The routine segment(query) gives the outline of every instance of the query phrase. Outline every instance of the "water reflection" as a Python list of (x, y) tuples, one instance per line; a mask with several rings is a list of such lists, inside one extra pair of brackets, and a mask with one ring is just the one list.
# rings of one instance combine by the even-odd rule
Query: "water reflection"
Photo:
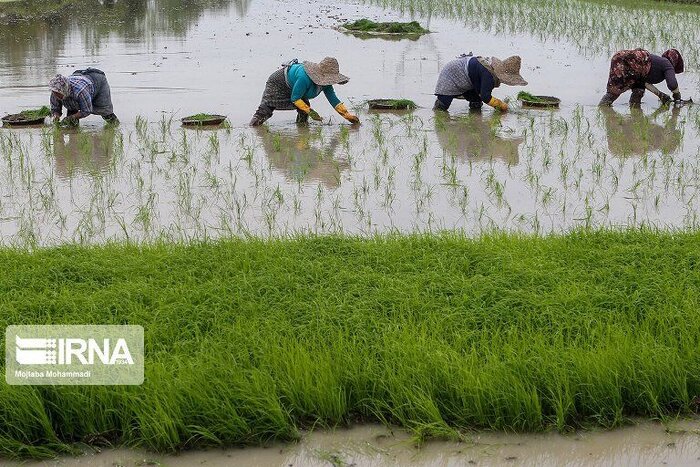
[(498, 159), (510, 165), (516, 165), (519, 161), (519, 146), (525, 139), (521, 137), (506, 138), (501, 135), (500, 116), (493, 114), (486, 115), (479, 112), (472, 112), (468, 116), (454, 119), (438, 114), (434, 120), (437, 138), (440, 145), (445, 153), (454, 155), (465, 160), (476, 161), (488, 161), (492, 159)]
[[(0, 2), (0, 41), (3, 45), (0, 49), (0, 65), (17, 69), (11, 71), (12, 75), (28, 76), (34, 73), (43, 78), (43, 70), (56, 68), (56, 58), (62, 56), (69, 44), (79, 38), (84, 49), (91, 54), (96, 54), (115, 36), (128, 43), (152, 43), (154, 39), (163, 36), (184, 37), (206, 11), (226, 15), (232, 6), (240, 17), (248, 13), (252, 0), (73, 0), (68, 8), (56, 9), (56, 5), (44, 0), (27, 0), (20, 2)], [(40, 69), (31, 66), (31, 58), (40, 58)], [(32, 20), (12, 21), (13, 17), (32, 16)], [(0, 76), (6, 73), (0, 70)]]
[(89, 174), (93, 175), (103, 173), (109, 169), (114, 157), (118, 130), (109, 127), (100, 131), (92, 132), (77, 130), (53, 130), (53, 153), (55, 162), (56, 172), (60, 178), (68, 179), (80, 174)]
[(683, 133), (679, 126), (678, 119), (680, 112), (680, 108), (671, 108), (669, 117), (663, 125), (656, 123), (656, 119), (669, 111), (660, 110), (647, 117), (640, 108), (632, 107), (630, 115), (624, 115), (611, 108), (601, 108), (606, 131), (609, 151), (614, 155), (622, 157), (638, 156), (658, 151), (667, 154), (676, 153), (682, 147)]
[(337, 188), (340, 184), (342, 172), (351, 168), (348, 160), (337, 155), (341, 152), (342, 141), (347, 139), (347, 127), (342, 127), (329, 136), (318, 128), (312, 129), (307, 126), (301, 126), (291, 133), (279, 133), (263, 127), (256, 129), (261, 143), (271, 167), (282, 173), (290, 180), (305, 183), (312, 181), (321, 183), (328, 188)]

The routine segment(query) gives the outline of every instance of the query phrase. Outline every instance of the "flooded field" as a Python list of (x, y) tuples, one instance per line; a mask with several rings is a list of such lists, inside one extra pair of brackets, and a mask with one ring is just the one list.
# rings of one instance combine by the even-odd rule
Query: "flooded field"
[(298, 444), (270, 446), (266, 448), (250, 448), (184, 453), (178, 456), (158, 456), (146, 452), (123, 450), (110, 450), (77, 458), (22, 464), (28, 467), (49, 467), (67, 465), (86, 465), (99, 467), (158, 465), (175, 467), (199, 465), (214, 466), (246, 465), (263, 467), (294, 466), (357, 466), (408, 466), (441, 467), (471, 465), (492, 466), (532, 465), (543, 466), (658, 466), (662, 465), (691, 466), (700, 463), (700, 441), (697, 421), (672, 422), (667, 428), (660, 424), (644, 423), (612, 432), (598, 431), (562, 435), (556, 434), (525, 435), (485, 433), (469, 437), (461, 442), (432, 441), (418, 448), (405, 433), (379, 426), (364, 426), (327, 432), (310, 433)]
[[(98, 116), (85, 120), (78, 132), (50, 128), (0, 129), (0, 169), (3, 178), (0, 201), (0, 231), (5, 244), (97, 243), (109, 240), (196, 239), (233, 235), (278, 236), (303, 232), (363, 234), (457, 229), (472, 234), (498, 229), (525, 232), (559, 232), (582, 226), (652, 226), (681, 228), (698, 226), (698, 157), (700, 153), (700, 112), (696, 106), (660, 110), (656, 98), (648, 93), (641, 109), (629, 109), (624, 95), (611, 111), (596, 106), (605, 89), (610, 54), (618, 47), (646, 46), (656, 52), (674, 45), (687, 55), (688, 71), (679, 77), (685, 98), (699, 94), (697, 8), (665, 6), (632, 7), (573, 1), (558, 1), (551, 23), (532, 13), (539, 2), (447, 2), (387, 2), (385, 6), (353, 2), (204, 1), (185, 7), (183, 2), (156, 0), (152, 2), (85, 2), (100, 12), (99, 21), (86, 23), (90, 11), (4, 26), (0, 32), (6, 46), (0, 53), (0, 114), (48, 103), (47, 81), (53, 74), (92, 65), (106, 71), (112, 85), (115, 109), (123, 124), (117, 129), (105, 129)], [(489, 109), (471, 115), (462, 101), (454, 103), (449, 117), (433, 114), (433, 90), (439, 68), (461, 52), (489, 55), (521, 54), (529, 92), (560, 96), (563, 108), (553, 111), (519, 109), (502, 116)], [(321, 97), (313, 103), (327, 121), (304, 128), (294, 124), (294, 112), (279, 112), (259, 131), (247, 127), (269, 74), (290, 58), (317, 60), (327, 55), (337, 56), (351, 83), (336, 88), (341, 99), (356, 110), (363, 123), (359, 128), (348, 126)], [(362, 38), (335, 31), (337, 24), (362, 17), (381, 19), (417, 19), (434, 32), (417, 39)], [(178, 118), (200, 112), (228, 114), (230, 125), (220, 130), (198, 131), (181, 129)], [(404, 114), (372, 113), (365, 108), (367, 98), (403, 97), (415, 100), (421, 108)], [(494, 95), (514, 98), (519, 89), (503, 86)], [(661, 36), (646, 31), (649, 22), (664, 32)], [(555, 24), (575, 22), (564, 31)]]

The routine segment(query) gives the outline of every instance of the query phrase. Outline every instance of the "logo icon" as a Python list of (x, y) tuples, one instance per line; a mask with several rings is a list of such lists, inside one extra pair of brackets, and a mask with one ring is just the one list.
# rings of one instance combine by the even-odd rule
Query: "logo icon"
[(22, 338), (16, 335), (16, 362), (21, 365), (35, 365), (56, 364), (57, 360), (56, 349), (56, 339), (30, 338)]

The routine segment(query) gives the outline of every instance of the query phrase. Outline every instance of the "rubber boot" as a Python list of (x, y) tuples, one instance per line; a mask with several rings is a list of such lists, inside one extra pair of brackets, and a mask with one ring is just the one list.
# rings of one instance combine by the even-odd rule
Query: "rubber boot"
[(643, 97), (645, 93), (645, 89), (633, 89), (632, 92), (629, 103), (632, 106), (641, 106), (642, 100)]
[(614, 95), (610, 93), (606, 93), (602, 98), (599, 104), (599, 106), (612, 106), (613, 102), (617, 99), (618, 96), (614, 96)]
[(266, 119), (259, 118), (258, 116), (253, 116), (249, 123), (249, 126), (254, 126), (252, 127), (260, 126), (263, 124)]
[(113, 112), (112, 114), (105, 116), (103, 116), (103, 119), (108, 123), (112, 125), (117, 125), (120, 123), (118, 118), (117, 117)]
[(435, 111), (446, 111), (449, 109), (438, 99), (436, 99), (433, 109)]

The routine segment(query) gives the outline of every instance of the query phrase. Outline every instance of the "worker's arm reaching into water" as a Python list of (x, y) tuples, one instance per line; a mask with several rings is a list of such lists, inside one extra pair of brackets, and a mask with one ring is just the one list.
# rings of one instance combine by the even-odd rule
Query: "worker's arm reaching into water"
[(356, 124), (360, 123), (360, 121), (358, 117), (348, 111), (346, 107), (343, 103), (339, 103), (339, 104), (335, 106), (335, 110), (344, 118), (348, 121), (354, 124)]
[[(645, 88), (658, 97), (661, 101), (664, 104), (668, 103), (672, 101), (672, 97), (658, 89), (656, 86), (650, 83), (646, 83)], [(675, 91), (678, 92), (678, 90)], [(674, 95), (675, 98), (675, 92)], [(680, 96), (679, 99), (680, 101)]]

